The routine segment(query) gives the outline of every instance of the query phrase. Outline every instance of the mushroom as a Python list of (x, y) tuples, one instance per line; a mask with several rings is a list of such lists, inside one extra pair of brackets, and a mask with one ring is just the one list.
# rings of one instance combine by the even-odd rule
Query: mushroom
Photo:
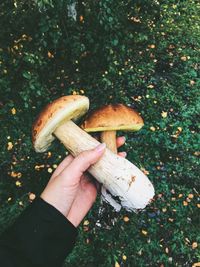
[[(91, 149), (97, 146), (99, 142), (79, 127), (73, 122), (86, 113), (89, 107), (89, 101), (86, 96), (72, 95), (70, 96), (64, 96), (52, 102), (40, 113), (33, 126), (33, 143), (34, 147), (37, 152), (45, 152), (49, 147), (56, 136), (69, 151), (73, 156), (77, 156), (80, 153), (85, 150)], [(121, 203), (127, 210), (143, 209), (150, 201), (154, 195), (154, 188), (152, 184), (144, 173), (128, 160), (117, 155), (108, 149), (106, 149), (104, 154), (100, 160), (89, 168), (89, 172), (101, 183), (102, 183), (109, 192), (114, 196), (118, 196)]]
[(117, 155), (116, 138), (116, 131), (120, 130), (127, 131), (137, 131), (141, 129), (144, 124), (143, 120), (139, 114), (133, 109), (127, 106), (121, 104), (117, 104), (113, 105), (109, 104), (111, 105), (104, 106), (94, 111), (84, 122), (81, 127), (87, 132), (100, 132), (100, 137), (101, 141), (106, 143), (107, 147)]
[[(107, 148), (109, 148), (113, 153), (117, 154), (116, 137), (116, 131), (120, 130), (127, 131), (137, 131), (141, 129), (144, 124), (143, 120), (139, 114), (133, 109), (129, 107), (122, 104), (111, 104), (99, 108), (91, 113), (84, 122), (81, 126), (86, 132), (100, 132), (100, 141), (106, 143)], [(120, 211), (121, 207), (109, 193), (104, 186), (101, 187), (102, 199), (109, 203), (114, 207), (116, 211)]]

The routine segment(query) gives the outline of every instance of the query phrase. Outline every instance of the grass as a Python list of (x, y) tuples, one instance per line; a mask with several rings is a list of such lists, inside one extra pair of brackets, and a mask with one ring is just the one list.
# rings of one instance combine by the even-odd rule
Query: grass
[(49, 152), (38, 154), (33, 150), (31, 139), (31, 130), (33, 122), (40, 111), (47, 103), (63, 95), (74, 94), (87, 95), (90, 99), (90, 111), (104, 104), (115, 103), (124, 103), (138, 110), (142, 115), (145, 125), (140, 131), (133, 133), (124, 132), (127, 142), (123, 149), (127, 151), (129, 159), (145, 172), (156, 188), (155, 201), (144, 210), (136, 214), (123, 210), (116, 214), (108, 204), (102, 204), (99, 198), (79, 229), (79, 237), (75, 248), (66, 261), (65, 266), (128, 266), (132, 267), (155, 266), (163, 267), (172, 266), (184, 267), (193, 266), (200, 261), (199, 254), (199, 182), (198, 173), (199, 139), (197, 117), (199, 113), (199, 39), (199, 1), (126, 1), (101, 1), (97, 3), (88, 2), (77, 6), (77, 22), (67, 15), (67, 1), (39, 1), (29, 2), (19, 1), (14, 5), (12, 1), (5, 0), (1, 3), (0, 30), (1, 41), (0, 48), (0, 120), (1, 128), (0, 148), (0, 228), (2, 232), (28, 204), (34, 196), (41, 193), (56, 166), (64, 157), (66, 152), (58, 141), (54, 142)]

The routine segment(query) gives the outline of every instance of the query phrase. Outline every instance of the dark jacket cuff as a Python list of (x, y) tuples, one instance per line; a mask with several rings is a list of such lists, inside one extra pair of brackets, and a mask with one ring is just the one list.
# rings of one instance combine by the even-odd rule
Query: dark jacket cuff
[(26, 208), (11, 227), (4, 232), (0, 239), (0, 250), (3, 248), (6, 254), (9, 254), (16, 266), (46, 267), (56, 267), (61, 266), (66, 256), (70, 253), (74, 246), (77, 234), (77, 229), (57, 209), (40, 198), (37, 198), (30, 206)]

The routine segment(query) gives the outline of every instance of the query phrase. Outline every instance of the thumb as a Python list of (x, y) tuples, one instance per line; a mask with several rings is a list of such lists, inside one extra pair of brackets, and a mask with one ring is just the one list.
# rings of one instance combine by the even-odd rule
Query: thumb
[(71, 174), (72, 174), (74, 179), (80, 179), (80, 178), (83, 174), (91, 165), (96, 163), (101, 157), (105, 151), (106, 145), (105, 143), (100, 143), (96, 148), (89, 150), (84, 151), (77, 156), (71, 163), (69, 166), (62, 171), (61, 175), (65, 176), (70, 173)]

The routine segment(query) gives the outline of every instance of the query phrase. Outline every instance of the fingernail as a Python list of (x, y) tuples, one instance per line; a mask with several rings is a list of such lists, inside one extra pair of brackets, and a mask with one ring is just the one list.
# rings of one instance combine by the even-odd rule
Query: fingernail
[(126, 137), (124, 136), (122, 136), (122, 137), (125, 143), (126, 140)]
[(125, 156), (126, 158), (127, 154), (126, 152), (122, 152), (124, 158)]
[(104, 143), (102, 143), (98, 145), (95, 149), (96, 151), (100, 153), (101, 152), (104, 150), (105, 150), (106, 146), (106, 144)]

